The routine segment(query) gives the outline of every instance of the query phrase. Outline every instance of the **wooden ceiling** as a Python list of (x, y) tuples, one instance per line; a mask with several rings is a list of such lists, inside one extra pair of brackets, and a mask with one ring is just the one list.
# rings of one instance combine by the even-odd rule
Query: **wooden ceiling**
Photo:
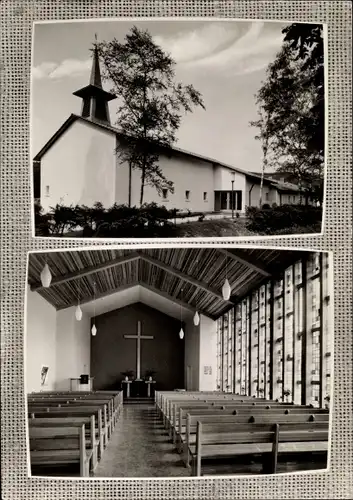
[[(58, 310), (76, 305), (79, 298), (81, 304), (110, 295), (133, 286), (140, 285), (189, 309), (195, 310), (196, 306), (200, 313), (215, 319), (225, 312), (254, 288), (272, 276), (275, 277), (289, 265), (300, 258), (304, 252), (271, 249), (227, 248), (162, 248), (131, 250), (109, 249), (36, 253), (31, 253), (29, 259), (28, 281), (32, 290), (37, 292)], [(52, 275), (52, 281), (49, 288), (43, 288), (40, 282), (40, 274), (47, 261)], [(232, 290), (230, 301), (225, 301), (222, 296), (222, 287), (227, 275)]]

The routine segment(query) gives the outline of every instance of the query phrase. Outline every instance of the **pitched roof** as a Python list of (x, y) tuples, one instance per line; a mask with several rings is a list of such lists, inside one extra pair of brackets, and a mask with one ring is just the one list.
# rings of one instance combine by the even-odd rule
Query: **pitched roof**
[[(123, 137), (126, 135), (120, 130), (105, 122), (94, 121), (88, 118), (80, 116), (72, 113), (70, 116), (47, 142), (32, 160), (35, 161), (39, 161), (50, 148), (75, 121), (81, 120), (91, 125), (111, 132), (117, 136)], [(190, 157), (210, 163), (214, 166), (218, 166), (229, 169), (244, 175), (255, 182), (260, 182), (262, 175), (247, 171), (242, 169), (199, 154), (184, 150), (174, 146), (169, 148), (163, 147), (162, 149), (169, 152), (169, 154), (178, 154)], [(276, 188), (281, 189), (279, 182), (271, 179), (264, 178), (264, 183), (271, 185)], [(297, 186), (293, 185), (294, 189), (295, 192), (297, 190)], [(287, 182), (288, 186), (287, 190), (291, 190)]]

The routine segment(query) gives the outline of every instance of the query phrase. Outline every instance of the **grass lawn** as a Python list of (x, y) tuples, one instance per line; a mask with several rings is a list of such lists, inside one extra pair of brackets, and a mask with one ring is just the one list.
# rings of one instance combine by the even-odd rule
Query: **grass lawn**
[(191, 222), (179, 223), (175, 229), (176, 233), (175, 237), (219, 237), (252, 236), (257, 236), (257, 234), (248, 230), (245, 225), (245, 220), (233, 219), (218, 219), (216, 220), (208, 220)]

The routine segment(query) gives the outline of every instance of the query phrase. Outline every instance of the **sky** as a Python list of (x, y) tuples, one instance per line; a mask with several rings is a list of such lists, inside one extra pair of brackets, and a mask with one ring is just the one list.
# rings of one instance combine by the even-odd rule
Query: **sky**
[[(280, 33), (287, 23), (253, 21), (155, 20), (147, 21), (124, 20), (41, 23), (35, 25), (32, 59), (32, 83), (31, 128), (32, 155), (33, 157), (72, 113), (81, 114), (81, 99), (71, 93), (88, 84), (91, 66), (91, 48), (97, 33), (98, 41), (117, 39), (122, 41), (133, 25), (143, 29), (148, 29), (156, 43), (172, 56), (176, 63), (175, 80), (184, 84), (192, 84), (202, 95), (206, 110), (194, 108), (194, 112), (183, 116), (177, 135), (177, 147), (250, 171), (260, 172), (262, 159), (261, 144), (255, 138), (257, 130), (248, 123), (258, 118), (255, 96), (266, 76), (266, 68), (275, 58), (282, 45), (284, 35)], [(112, 123), (118, 126), (113, 100), (109, 105)], [(111, 90), (106, 83), (104, 89)]]

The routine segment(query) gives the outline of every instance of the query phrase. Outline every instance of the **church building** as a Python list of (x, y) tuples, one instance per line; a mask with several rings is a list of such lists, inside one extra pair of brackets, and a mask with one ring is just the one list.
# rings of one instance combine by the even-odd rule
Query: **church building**
[[(108, 103), (117, 97), (103, 89), (97, 51), (95, 49), (89, 84), (73, 94), (81, 99), (81, 114), (71, 114), (56, 132), (33, 158), (33, 173), (34, 197), (47, 213), (55, 204), (92, 206), (96, 202), (101, 202), (106, 209), (115, 203), (139, 206), (140, 173), (121, 162), (115, 153), (117, 145), (123, 143), (124, 135), (111, 122)], [(174, 183), (174, 192), (170, 193), (166, 188), (159, 194), (154, 187), (145, 186), (144, 203), (154, 202), (169, 209), (206, 213), (236, 211), (244, 214), (246, 206), (259, 206), (261, 175), (194, 153), (174, 147), (160, 149), (159, 164), (166, 178)], [(301, 202), (297, 185), (265, 178), (263, 189), (263, 203), (274, 204), (295, 204)]]
[[(285, 467), (325, 468), (327, 463), (328, 424), (331, 390), (333, 344), (332, 333), (331, 261), (328, 253), (276, 249), (224, 248), (164, 248), (125, 250), (108, 248), (29, 254), (26, 306), (26, 349), (25, 366), (32, 463), (41, 466), (36, 440), (44, 439), (38, 426), (57, 426), (82, 423), (87, 412), (96, 413), (100, 398), (112, 398), (103, 414), (108, 430), (89, 475), (100, 477), (186, 476), (193, 472), (179, 463), (178, 454), (172, 454), (173, 443), (180, 450), (184, 439), (182, 421), (196, 404), (199, 418), (205, 415), (210, 423), (214, 411), (216, 420), (239, 418), (242, 423), (263, 421), (265, 425), (290, 422), (312, 431), (318, 430), (319, 443), (301, 443), (290, 452), (303, 451), (303, 461), (292, 456)], [(185, 406), (185, 416), (172, 406), (179, 397)], [(254, 467), (242, 457), (236, 470)], [(166, 433), (158, 434), (162, 421), (167, 427), (171, 441)], [(324, 450), (324, 464), (319, 460)], [(53, 461), (59, 459), (52, 450)]]

